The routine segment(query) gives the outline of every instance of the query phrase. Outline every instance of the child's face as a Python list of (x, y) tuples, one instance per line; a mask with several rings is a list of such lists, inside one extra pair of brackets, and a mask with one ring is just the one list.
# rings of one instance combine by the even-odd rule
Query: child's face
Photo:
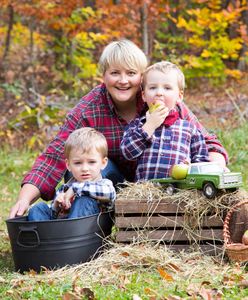
[(157, 103), (163, 103), (170, 110), (174, 108), (177, 102), (182, 101), (183, 97), (183, 92), (179, 90), (177, 74), (175, 70), (171, 70), (166, 73), (161, 72), (157, 70), (152, 70), (148, 72), (143, 93), (143, 100), (149, 105)]
[(94, 148), (89, 152), (83, 152), (79, 149), (72, 149), (72, 150), (69, 156), (69, 159), (66, 159), (66, 163), (68, 170), (72, 172), (74, 178), (79, 182), (89, 181), (93, 181), (101, 179), (101, 170), (104, 169), (107, 163), (107, 157), (102, 157), (101, 153), (100, 153)]

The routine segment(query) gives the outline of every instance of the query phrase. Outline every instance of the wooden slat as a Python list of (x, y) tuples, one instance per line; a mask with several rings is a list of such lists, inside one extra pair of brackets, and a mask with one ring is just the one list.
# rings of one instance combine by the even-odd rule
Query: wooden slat
[[(223, 253), (223, 244), (216, 244), (212, 243), (214, 244), (197, 245), (203, 253), (210, 255), (217, 255)], [(184, 250), (187, 251), (193, 248), (192, 247), (191, 245), (184, 244), (186, 245), (181, 245), (171, 244), (173, 245), (168, 245), (168, 248), (171, 250), (176, 251), (180, 251)]]
[[(134, 231), (121, 231), (117, 232), (116, 239), (117, 242), (130, 242), (137, 238), (138, 236), (146, 238), (149, 240), (164, 241), (188, 241), (188, 237), (187, 236), (183, 230), (165, 230), (143, 231), (136, 231), (132, 230)], [(195, 234), (194, 233), (194, 237), (197, 241), (210, 240), (223, 240), (223, 231), (220, 229), (210, 230), (212, 229), (202, 229), (199, 233)]]
[[(146, 227), (144, 228), (153, 227), (157, 228), (166, 227), (173, 227), (171, 228), (182, 226), (184, 223), (184, 217), (182, 216), (134, 216), (116, 216), (115, 221), (115, 223), (116, 227), (121, 228), (141, 228)], [(205, 216), (207, 217), (203, 217), (203, 221), (201, 225), (201, 227), (219, 227), (223, 226), (223, 222), (221, 218), (216, 216)]]
[(116, 214), (137, 213), (143, 213), (141, 214), (148, 213), (150, 214), (155, 213), (182, 213), (183, 211), (184, 206), (180, 204), (180, 207), (176, 204), (173, 203), (153, 201), (152, 202), (133, 200), (129, 200), (129, 201), (118, 199), (120, 200), (116, 200), (115, 205), (115, 212)]

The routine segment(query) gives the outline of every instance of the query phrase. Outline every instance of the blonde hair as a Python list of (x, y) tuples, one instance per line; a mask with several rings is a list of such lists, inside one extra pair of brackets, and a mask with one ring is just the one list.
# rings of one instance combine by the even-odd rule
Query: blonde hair
[(104, 49), (100, 58), (99, 63), (99, 68), (103, 75), (109, 67), (113, 65), (121, 66), (130, 69), (134, 69), (143, 73), (145, 70), (148, 64), (147, 58), (143, 51), (139, 47), (129, 40), (123, 39), (122, 40), (114, 41), (107, 45)]
[(107, 157), (108, 153), (108, 147), (106, 139), (104, 135), (98, 131), (93, 128), (88, 127), (84, 127), (84, 128), (77, 129), (71, 133), (65, 143), (64, 152), (66, 158), (68, 159), (70, 154), (72, 150), (76, 149), (80, 149), (83, 153), (87, 153), (91, 151), (95, 148), (102, 156), (103, 157)]
[(160, 61), (162, 62), (158, 62), (152, 65), (147, 68), (143, 75), (142, 86), (143, 86), (143, 88), (146, 83), (147, 75), (150, 71), (154, 70), (159, 71), (166, 74), (167, 73), (173, 70), (175, 70), (176, 71), (178, 84), (179, 90), (184, 91), (185, 85), (185, 77), (183, 73), (179, 67), (175, 64), (172, 63), (168, 61)]

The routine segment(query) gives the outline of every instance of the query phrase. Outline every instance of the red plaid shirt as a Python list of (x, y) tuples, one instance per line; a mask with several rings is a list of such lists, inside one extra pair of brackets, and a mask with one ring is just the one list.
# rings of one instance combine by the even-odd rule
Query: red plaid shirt
[[(22, 184), (30, 183), (34, 185), (40, 190), (41, 196), (44, 200), (48, 200), (53, 199), (56, 187), (63, 177), (65, 173), (66, 169), (64, 154), (64, 144), (70, 133), (76, 129), (87, 126), (93, 127), (103, 133), (107, 139), (109, 150), (109, 157), (120, 169), (127, 180), (133, 181), (135, 176), (136, 162), (126, 160), (123, 156), (120, 150), (120, 144), (127, 122), (117, 114), (110, 96), (106, 89), (105, 85), (101, 84), (95, 88), (81, 99), (81, 101), (68, 113), (65, 121), (60, 130), (52, 142), (48, 146), (46, 150), (37, 158), (32, 168), (24, 178)], [(209, 151), (215, 151), (223, 154), (227, 161), (227, 154), (225, 150), (217, 139), (215, 135), (210, 135), (206, 130), (199, 122), (193, 113), (188, 109), (186, 105), (182, 102), (178, 108), (180, 113), (181, 118), (192, 122), (202, 133), (206, 141)], [(142, 100), (141, 93), (137, 93), (137, 116), (143, 111), (144, 105)]]

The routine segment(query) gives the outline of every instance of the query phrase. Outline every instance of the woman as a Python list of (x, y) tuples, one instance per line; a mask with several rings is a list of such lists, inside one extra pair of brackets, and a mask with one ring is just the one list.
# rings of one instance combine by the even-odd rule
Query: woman
[[(133, 180), (135, 172), (136, 162), (125, 160), (120, 151), (120, 142), (126, 125), (138, 115), (142, 113), (144, 106), (141, 95), (141, 82), (142, 74), (147, 66), (147, 60), (145, 54), (133, 43), (127, 40), (113, 41), (105, 48), (101, 56), (99, 64), (103, 77), (103, 83), (95, 88), (82, 98), (80, 102), (69, 112), (63, 125), (53, 141), (49, 144), (47, 148), (36, 160), (30, 172), (24, 177), (19, 195), (16, 203), (12, 208), (10, 214), (10, 218), (23, 215), (30, 205), (40, 197), (45, 200), (49, 200), (53, 198), (57, 184), (60, 182), (66, 171), (63, 152), (65, 142), (70, 133), (76, 129), (84, 126), (93, 127), (104, 134), (108, 143), (110, 160), (115, 163), (118, 168), (127, 180)], [(210, 135), (183, 102), (177, 107), (181, 117), (194, 123), (202, 133), (206, 141), (210, 154), (210, 160), (214, 160), (219, 162), (224, 167), (227, 160), (227, 153), (220, 143), (214, 135)], [(110, 164), (108, 171), (115, 172), (114, 167)]]

